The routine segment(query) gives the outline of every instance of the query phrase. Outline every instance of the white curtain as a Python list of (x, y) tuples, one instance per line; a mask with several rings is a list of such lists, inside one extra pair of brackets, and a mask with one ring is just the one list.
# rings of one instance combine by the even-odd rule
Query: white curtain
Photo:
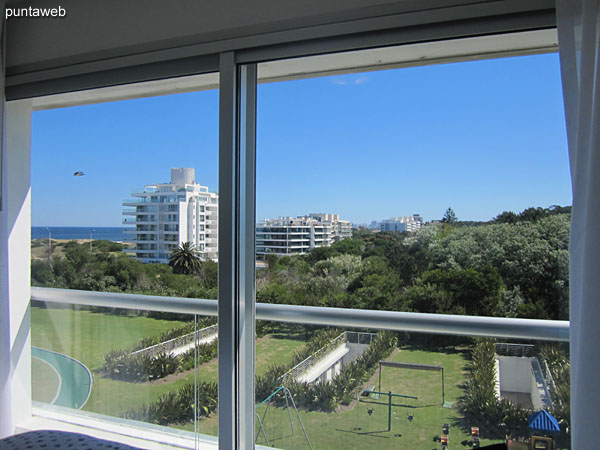
[[(8, 253), (8, 223), (6, 211), (6, 179), (5, 175), (6, 165), (6, 154), (4, 150), (6, 142), (5, 127), (4, 74), (5, 48), (5, 19), (1, 16), (0, 21), (0, 438), (12, 434), (14, 430), (12, 411), (12, 395), (10, 345), (10, 309), (8, 291), (8, 261), (7, 257)], [(5, 0), (0, 0), (0, 13), (4, 15)]]
[(598, 433), (600, 429), (600, 66), (600, 0), (557, 0), (557, 17), (561, 67), (573, 191), (573, 206), (570, 245), (571, 399), (572, 448), (581, 450), (598, 448)]

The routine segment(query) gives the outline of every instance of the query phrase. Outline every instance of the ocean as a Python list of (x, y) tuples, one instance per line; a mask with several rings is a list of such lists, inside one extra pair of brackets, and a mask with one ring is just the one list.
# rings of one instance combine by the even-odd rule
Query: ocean
[(123, 227), (31, 227), (31, 235), (32, 239), (45, 238), (49, 238), (49, 231), (50, 229), (52, 239), (64, 239), (68, 240), (73, 239), (90, 239), (90, 232), (94, 240), (124, 241)]

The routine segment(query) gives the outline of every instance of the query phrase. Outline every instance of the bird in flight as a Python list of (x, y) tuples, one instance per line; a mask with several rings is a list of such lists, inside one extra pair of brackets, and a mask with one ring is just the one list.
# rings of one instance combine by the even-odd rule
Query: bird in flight
[(75, 176), (84, 176), (85, 174), (85, 173), (81, 171), (77, 171), (72, 174)]

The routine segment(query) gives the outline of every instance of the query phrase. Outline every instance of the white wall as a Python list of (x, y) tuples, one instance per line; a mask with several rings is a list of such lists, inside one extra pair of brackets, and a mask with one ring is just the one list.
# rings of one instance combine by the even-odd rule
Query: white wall
[(6, 109), (6, 143), (2, 168), (2, 177), (4, 200), (3, 209), (0, 213), (0, 304), (0, 380), (2, 387), (0, 394), (0, 436), (12, 432), (16, 423), (28, 419), (31, 414), (31, 352), (30, 329), (30, 259), (31, 225), (30, 178), (31, 101), (8, 102)]
[(501, 392), (506, 391), (514, 392), (531, 393), (531, 388), (532, 378), (534, 378), (532, 374), (532, 365), (531, 358), (503, 356), (497, 356), (499, 363), (499, 368), (500, 388)]

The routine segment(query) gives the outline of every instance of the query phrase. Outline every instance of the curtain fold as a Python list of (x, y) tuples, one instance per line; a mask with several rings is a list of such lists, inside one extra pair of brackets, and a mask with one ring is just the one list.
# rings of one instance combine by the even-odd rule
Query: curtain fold
[(600, 421), (598, 410), (600, 403), (600, 353), (598, 349), (600, 341), (600, 122), (600, 2), (596, 0), (557, 0), (557, 18), (560, 58), (573, 194), (573, 204), (570, 243), (570, 293), (571, 403), (572, 449), (596, 448)]

